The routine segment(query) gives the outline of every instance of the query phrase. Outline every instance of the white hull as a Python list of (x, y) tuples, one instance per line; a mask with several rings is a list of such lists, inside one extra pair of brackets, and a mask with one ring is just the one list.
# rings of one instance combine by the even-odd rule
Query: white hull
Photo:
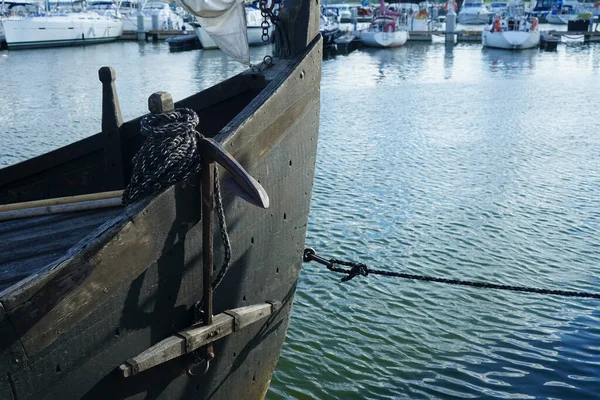
[(100, 16), (94, 13), (72, 13), (72, 14), (25, 18), (18, 20), (9, 20), (3, 22), (7, 46), (11, 48), (22, 48), (45, 47), (88, 44), (115, 40), (122, 35), (123, 27), (123, 22), (119, 20)]
[(400, 18), (398, 25), (400, 30), (415, 31), (429, 31), (429, 24), (427, 19), (421, 19), (410, 17), (406, 18)]
[(504, 49), (528, 49), (537, 47), (539, 45), (540, 37), (539, 31), (526, 32), (518, 31), (494, 32), (485, 29), (482, 33), (482, 43), (484, 47)]
[(362, 43), (366, 46), (383, 48), (398, 47), (403, 45), (407, 42), (408, 38), (408, 31), (398, 30), (394, 32), (372, 32), (365, 30), (360, 33), (360, 39)]
[(457, 22), (464, 25), (487, 24), (489, 24), (491, 16), (492, 14), (486, 11), (482, 11), (478, 13), (466, 12), (461, 11), (458, 15)]
[(573, 21), (578, 19), (578, 15), (576, 14), (556, 14), (548, 13), (546, 17), (547, 22), (551, 24), (558, 24), (567, 25), (569, 21)]

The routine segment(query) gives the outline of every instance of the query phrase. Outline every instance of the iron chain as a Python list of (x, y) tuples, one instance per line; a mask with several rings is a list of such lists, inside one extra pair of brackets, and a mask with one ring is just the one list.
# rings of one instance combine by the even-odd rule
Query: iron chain
[(259, 5), (262, 17), (263, 17), (263, 21), (261, 22), (262, 34), (261, 38), (264, 43), (266, 43), (270, 40), (269, 32), (270, 24), (268, 20), (274, 16), (272, 11), (274, 6), (274, 1), (272, 0), (269, 7), (269, 0), (260, 0)]
[[(316, 254), (313, 249), (308, 248), (304, 250), (304, 262), (315, 261), (326, 266), (332, 272), (347, 274), (341, 281), (344, 282), (348, 281), (359, 275), (366, 276), (370, 274), (394, 277), (398, 277), (404, 279), (424, 281), (464, 286), (521, 292), (543, 294), (570, 297), (593, 298), (600, 299), (600, 293), (595, 293), (537, 288), (472, 281), (460, 280), (396, 272), (385, 271), (376, 269), (368, 268), (365, 264), (333, 259), (328, 260)], [(336, 267), (335, 265), (339, 265), (346, 266), (351, 268)]]

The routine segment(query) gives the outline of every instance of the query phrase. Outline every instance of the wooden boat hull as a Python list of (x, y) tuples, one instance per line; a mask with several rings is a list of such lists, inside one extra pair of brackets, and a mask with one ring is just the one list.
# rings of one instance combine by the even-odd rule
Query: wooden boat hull
[[(0, 398), (17, 399), (175, 399), (190, 398), (257, 399), (265, 395), (285, 337), (302, 259), (315, 164), (320, 104), (319, 90), (322, 41), (317, 37), (305, 52), (288, 61), (279, 60), (262, 75), (248, 71), (180, 102), (176, 106), (193, 108), (200, 116), (199, 132), (220, 142), (268, 192), (272, 205), (267, 211), (248, 204), (227, 190), (228, 175), (222, 172), (225, 212), (233, 248), (231, 269), (214, 294), (214, 314), (233, 308), (275, 300), (283, 304), (274, 315), (214, 343), (216, 356), (206, 376), (191, 376), (186, 373), (191, 357), (179, 357), (127, 379), (118, 373), (118, 365), (193, 323), (194, 304), (201, 298), (203, 289), (200, 190), (198, 182), (176, 184), (156, 196), (132, 204), (77, 243), (62, 256), (25, 279), (0, 292)], [(116, 133), (111, 129), (36, 159), (0, 170), (0, 204), (118, 189), (131, 178), (131, 158), (142, 142), (138, 119), (124, 124)], [(223, 255), (217, 233), (215, 262), (218, 266)], [(13, 229), (0, 223), (0, 228)]]

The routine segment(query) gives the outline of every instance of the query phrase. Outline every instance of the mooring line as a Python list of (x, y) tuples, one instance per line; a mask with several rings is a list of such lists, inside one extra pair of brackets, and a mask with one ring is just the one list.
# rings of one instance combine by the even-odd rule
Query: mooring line
[[(397, 277), (404, 279), (424, 281), (464, 286), (521, 292), (543, 294), (570, 297), (593, 298), (600, 299), (600, 293), (595, 293), (571, 291), (546, 289), (518, 286), (497, 284), (482, 282), (443, 278), (412, 274), (379, 270), (370, 268), (365, 264), (333, 259), (326, 259), (320, 256), (311, 247), (304, 250), (303, 262), (315, 261), (327, 267), (330, 271), (347, 275), (340, 280), (345, 283), (357, 276), (361, 275), (366, 277), (370, 274)], [(350, 268), (335, 267), (335, 264), (350, 267)]]

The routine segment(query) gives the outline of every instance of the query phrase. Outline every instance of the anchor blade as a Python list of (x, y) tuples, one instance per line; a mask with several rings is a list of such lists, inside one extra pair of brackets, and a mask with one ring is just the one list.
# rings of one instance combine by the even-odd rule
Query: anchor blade
[(203, 157), (207, 157), (213, 160), (226, 169), (231, 175), (233, 179), (224, 181), (224, 184), (236, 195), (252, 204), (265, 209), (269, 207), (269, 197), (262, 185), (255, 180), (237, 161), (234, 157), (230, 154), (217, 142), (210, 138), (201, 138), (199, 142)]

